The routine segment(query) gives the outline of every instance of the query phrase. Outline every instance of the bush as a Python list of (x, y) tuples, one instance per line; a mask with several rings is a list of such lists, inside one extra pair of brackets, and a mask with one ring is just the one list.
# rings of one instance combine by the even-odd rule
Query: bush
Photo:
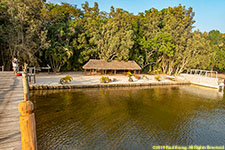
[(133, 82), (133, 80), (131, 76), (128, 80), (129, 82)]
[(60, 84), (67, 84), (73, 80), (73, 78), (71, 76), (67, 75), (67, 76), (60, 79)]
[(108, 83), (112, 81), (109, 77), (106, 77), (107, 84)]
[(131, 72), (127, 72), (127, 76), (130, 77), (134, 76), (133, 75)]
[(100, 82), (103, 83), (108, 83), (113, 81), (108, 77), (105, 77), (104, 75), (100, 78)]
[(156, 75), (158, 76), (155, 76), (155, 79), (159, 81), (160, 81), (161, 78), (160, 75)]
[(139, 80), (140, 79), (142, 78), (138, 75), (134, 75), (135, 78)]
[(132, 76), (134, 75), (130, 72), (127, 72), (128, 80), (129, 82), (133, 82)]
[(158, 74), (162, 73), (161, 69), (155, 69), (155, 70), (150, 72), (150, 74)]
[(100, 83), (105, 83), (106, 82), (106, 78), (103, 74), (102, 77), (100, 79)]
[(149, 79), (145, 74), (144, 76), (143, 74), (142, 79), (146, 79), (149, 80)]

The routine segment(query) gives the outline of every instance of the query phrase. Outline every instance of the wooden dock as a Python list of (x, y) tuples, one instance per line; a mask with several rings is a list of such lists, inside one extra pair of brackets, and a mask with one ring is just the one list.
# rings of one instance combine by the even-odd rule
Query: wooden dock
[(20, 150), (22, 149), (21, 145), (20, 126), (20, 122), (19, 118), (20, 114), (18, 110), (18, 104), (22, 101), (24, 100), (24, 95), (23, 91), (22, 78), (21, 76), (18, 77), (13, 74), (13, 72), (0, 72), (0, 150)]

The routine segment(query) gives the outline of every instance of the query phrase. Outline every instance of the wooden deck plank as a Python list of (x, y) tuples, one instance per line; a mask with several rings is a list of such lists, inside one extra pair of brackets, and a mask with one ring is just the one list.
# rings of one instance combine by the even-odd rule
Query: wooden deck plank
[(18, 110), (18, 105), (24, 98), (23, 99), (23, 95), (22, 76), (18, 77), (13, 74), (13, 72), (0, 72), (0, 150), (21, 150), (21, 144), (20, 129), (19, 118), (20, 114)]

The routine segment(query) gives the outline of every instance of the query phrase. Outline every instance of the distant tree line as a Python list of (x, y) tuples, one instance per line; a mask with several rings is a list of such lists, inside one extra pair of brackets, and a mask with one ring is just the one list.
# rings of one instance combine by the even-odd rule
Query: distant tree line
[(22, 65), (25, 61), (31, 66), (45, 66), (49, 64), (55, 72), (62, 71), (66, 71), (81, 70), (83, 65), (90, 59), (103, 59), (108, 61), (115, 60), (134, 60), (141, 66), (143, 71), (149, 72), (154, 71), (170, 74), (179, 74), (185, 69), (190, 68), (194, 68), (216, 70), (221, 72), (225, 72), (225, 35), (216, 30), (202, 33), (199, 30), (193, 31), (195, 21), (193, 20), (194, 14), (191, 8), (186, 9), (185, 6), (170, 7), (160, 10), (153, 8), (135, 15), (120, 8), (115, 8), (112, 6), (109, 13), (105, 12), (99, 10), (98, 3), (95, 2), (93, 7), (89, 6), (88, 2), (82, 3), (82, 10), (69, 4), (63, 3), (61, 5), (49, 3), (38, 0), (1, 0), (0, 5), (0, 65), (4, 65), (6, 69), (10, 69), (12, 57), (17, 57)]

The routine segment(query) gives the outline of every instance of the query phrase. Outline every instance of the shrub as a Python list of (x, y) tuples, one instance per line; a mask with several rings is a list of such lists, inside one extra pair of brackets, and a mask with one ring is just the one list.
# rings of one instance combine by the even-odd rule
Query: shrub
[(103, 74), (102, 77), (100, 79), (100, 83), (106, 83), (106, 78)]
[(131, 76), (128, 80), (129, 82), (133, 82), (133, 80)]
[(67, 84), (73, 80), (73, 78), (71, 76), (67, 75), (67, 76), (60, 79), (60, 84)]
[(129, 82), (133, 82), (132, 76), (134, 75), (130, 72), (127, 72), (128, 80)]
[(135, 78), (139, 80), (140, 79), (142, 78), (138, 75), (134, 75)]
[(148, 80), (150, 79), (145, 75), (143, 75), (142, 77), (144, 80), (144, 78)]
[(113, 81), (110, 79), (110, 78), (103, 75), (100, 79), (100, 82), (103, 83), (108, 83)]
[(130, 77), (134, 76), (133, 75), (131, 72), (127, 72), (127, 76)]
[(158, 76), (155, 76), (155, 79), (159, 81), (160, 81), (160, 77), (161, 79), (160, 75), (156, 75)]
[(109, 77), (106, 77), (107, 84), (108, 83), (112, 81)]

